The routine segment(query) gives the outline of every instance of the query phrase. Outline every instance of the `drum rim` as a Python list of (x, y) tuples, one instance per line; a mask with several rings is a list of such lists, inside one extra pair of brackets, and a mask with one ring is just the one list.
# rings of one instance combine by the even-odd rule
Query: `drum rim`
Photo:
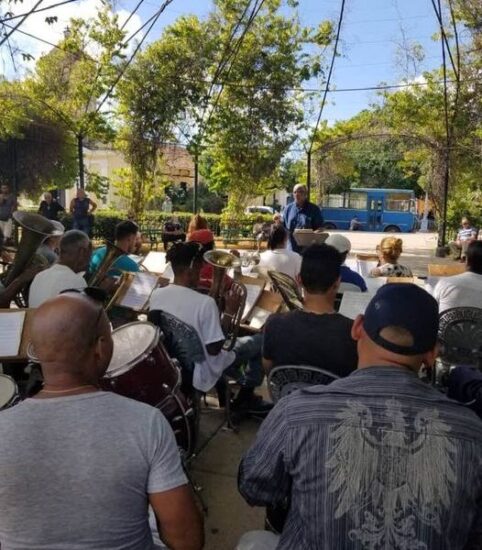
[(144, 360), (158, 344), (160, 340), (160, 328), (148, 321), (134, 321), (116, 328), (112, 331), (111, 335), (134, 325), (141, 325), (153, 327), (154, 331), (153, 339), (146, 349), (140, 354), (134, 358), (120, 366), (109, 371), (109, 365), (103, 376), (103, 378), (111, 379), (126, 373), (135, 365)]
[(0, 411), (9, 406), (15, 399), (18, 395), (18, 387), (14, 379), (10, 376), (3, 373), (0, 373), (0, 380), (3, 379), (8, 381), (11, 385), (13, 392), (9, 399), (3, 403), (0, 400)]

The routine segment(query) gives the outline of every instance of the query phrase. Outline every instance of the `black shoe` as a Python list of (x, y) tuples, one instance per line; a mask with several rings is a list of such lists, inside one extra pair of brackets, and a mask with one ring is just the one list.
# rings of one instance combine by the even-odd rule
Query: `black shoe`
[(247, 398), (237, 398), (233, 400), (231, 407), (232, 411), (235, 412), (250, 414), (257, 416), (266, 416), (273, 407), (273, 403), (270, 403), (262, 399), (262, 397), (253, 394)]

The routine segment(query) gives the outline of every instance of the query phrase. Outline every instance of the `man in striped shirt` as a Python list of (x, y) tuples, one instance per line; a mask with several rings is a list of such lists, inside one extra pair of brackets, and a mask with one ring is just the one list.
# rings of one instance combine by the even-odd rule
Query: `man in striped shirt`
[(263, 423), (254, 444), (241, 461), (239, 475), (239, 490), (249, 504), (264, 506), (289, 502), (287, 517), (279, 539), (273, 541), (272, 548), (278, 550), (379, 550), (383, 549), (474, 550), (482, 548), (482, 423), (475, 414), (419, 379), (418, 372), (422, 364), (433, 365), (437, 350), (438, 310), (436, 301), (419, 286), (408, 284), (390, 284), (380, 288), (363, 315), (358, 316), (353, 325), (352, 336), (357, 342), (359, 362), (357, 371), (326, 386), (311, 386), (290, 394), (279, 401)]
[(458, 260), (459, 259), (465, 261), (466, 251), (469, 244), (477, 239), (477, 229), (471, 226), (471, 224), (468, 218), (464, 217), (461, 222), (461, 227), (457, 234), (456, 240), (449, 243), (449, 247), (454, 259)]

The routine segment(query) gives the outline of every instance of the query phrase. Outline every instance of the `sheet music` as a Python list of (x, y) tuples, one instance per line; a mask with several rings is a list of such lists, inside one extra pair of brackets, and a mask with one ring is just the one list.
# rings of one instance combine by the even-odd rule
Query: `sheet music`
[(164, 252), (150, 251), (147, 255), (142, 264), (149, 272), (154, 273), (162, 274), (166, 267), (166, 253)]
[(17, 356), (19, 354), (22, 335), (23, 326), (25, 318), (25, 311), (19, 311), (17, 312), (8, 312), (0, 313), (0, 356), (5, 357)]
[(256, 303), (260, 295), (263, 290), (263, 286), (257, 285), (252, 285), (244, 283), (247, 291), (246, 301), (242, 319), (244, 321)]
[(368, 277), (371, 270), (377, 267), (378, 262), (375, 260), (361, 260), (357, 259), (356, 261), (357, 265), (357, 270), (360, 275), (365, 278)]
[(354, 319), (358, 315), (364, 313), (367, 306), (373, 296), (373, 294), (369, 292), (362, 293), (354, 292), (345, 292), (342, 299), (339, 310), (339, 313), (349, 318)]
[(250, 317), (250, 321), (249, 326), (255, 329), (261, 329), (264, 325), (272, 312), (262, 308), (255, 306)]
[(120, 305), (138, 311), (142, 310), (148, 301), (152, 292), (158, 283), (158, 277), (156, 274), (141, 272), (136, 272), (134, 277), (125, 295), (119, 304)]

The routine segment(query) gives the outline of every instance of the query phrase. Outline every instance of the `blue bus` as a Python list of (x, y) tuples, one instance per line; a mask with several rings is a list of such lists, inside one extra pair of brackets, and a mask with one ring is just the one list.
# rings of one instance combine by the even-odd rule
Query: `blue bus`
[(356, 217), (360, 225), (359, 229), (367, 231), (398, 232), (410, 232), (417, 229), (418, 221), (416, 213), (416, 205), (415, 196), (413, 190), (390, 189), (353, 188), (341, 194), (326, 195), (321, 208), (324, 220), (324, 229), (339, 229), (346, 230), (350, 229), (350, 223)]

